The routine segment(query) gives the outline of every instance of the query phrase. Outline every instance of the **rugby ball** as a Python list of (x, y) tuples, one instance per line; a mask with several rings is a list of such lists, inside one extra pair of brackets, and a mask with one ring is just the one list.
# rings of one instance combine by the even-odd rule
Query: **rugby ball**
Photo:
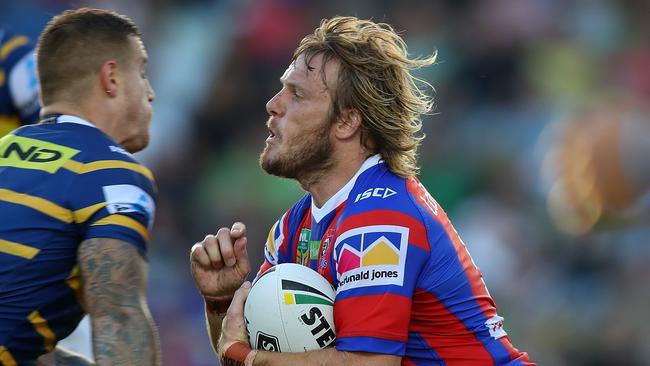
[(279, 352), (304, 352), (333, 346), (336, 336), (333, 318), (333, 307), (335, 291), (329, 282), (315, 271), (308, 267), (292, 263), (283, 263), (268, 269), (253, 284), (244, 307), (244, 315), (251, 346), (255, 349)]

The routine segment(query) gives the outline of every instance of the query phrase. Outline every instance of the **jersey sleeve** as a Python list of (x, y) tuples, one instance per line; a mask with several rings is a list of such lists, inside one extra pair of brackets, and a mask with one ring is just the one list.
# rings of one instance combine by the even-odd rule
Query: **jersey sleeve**
[(70, 193), (70, 200), (76, 222), (83, 240), (100, 237), (119, 239), (134, 244), (144, 255), (153, 225), (155, 210), (155, 197), (154, 184), (149, 171), (137, 163), (113, 161), (112, 166), (109, 162), (104, 169), (78, 174), (75, 179)]
[(269, 232), (265, 246), (264, 253), (265, 259), (256, 276), (258, 276), (271, 267), (280, 263), (293, 262), (294, 258), (294, 249), (292, 244), (294, 240), (295, 233), (301, 220), (307, 211), (311, 201), (311, 196), (306, 194), (290, 208), (274, 223)]
[(268, 269), (280, 263), (281, 249), (285, 249), (288, 236), (286, 230), (287, 213), (284, 213), (272, 226), (269, 232), (264, 248), (264, 260), (257, 274), (257, 278)]
[(425, 225), (403, 190), (394, 189), (400, 193), (384, 199), (367, 200), (352, 209), (352, 214), (343, 218), (338, 228), (333, 254), (337, 281), (337, 292), (334, 307), (334, 316), (337, 333), (336, 349), (344, 351), (354, 351), (389, 354), (403, 356), (406, 350), (413, 298), (418, 278), (424, 267), (430, 252)]

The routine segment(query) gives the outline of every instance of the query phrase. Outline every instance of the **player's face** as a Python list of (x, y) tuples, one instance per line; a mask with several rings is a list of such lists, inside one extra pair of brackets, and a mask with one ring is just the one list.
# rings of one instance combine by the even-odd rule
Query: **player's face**
[(125, 69), (125, 84), (123, 118), (123, 133), (124, 139), (120, 142), (125, 149), (130, 152), (136, 152), (145, 148), (149, 142), (149, 127), (153, 112), (152, 103), (155, 98), (154, 92), (146, 75), (145, 66), (147, 59), (147, 55), (144, 46), (138, 37), (130, 37), (129, 41), (134, 56), (129, 58), (130, 60)]
[[(332, 61), (324, 65), (321, 54), (312, 58), (308, 66), (305, 62), (305, 56), (300, 56), (290, 65), (281, 78), (282, 89), (268, 101), (266, 107), (270, 117), (267, 123), (269, 133), (265, 147), (260, 157), (260, 163), (263, 169), (271, 174), (296, 179), (327, 169), (332, 164), (331, 159), (333, 147), (330, 137), (332, 98), (331, 90), (335, 88), (339, 67), (338, 62)], [(325, 84), (322, 77), (323, 66), (325, 70)]]

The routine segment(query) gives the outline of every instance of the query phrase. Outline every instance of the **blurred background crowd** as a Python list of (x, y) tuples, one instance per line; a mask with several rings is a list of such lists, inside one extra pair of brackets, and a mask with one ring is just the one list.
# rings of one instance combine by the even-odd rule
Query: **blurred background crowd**
[(150, 55), (148, 73), (157, 94), (150, 147), (138, 156), (156, 175), (159, 191), (158, 211), (150, 251), (149, 302), (161, 336), (165, 365), (215, 365), (205, 329), (202, 302), (189, 273), (188, 249), (205, 235), (240, 219), (249, 226), (249, 251), (255, 268), (262, 262), (262, 247), (271, 224), (302, 194), (297, 183), (268, 176), (258, 167), (257, 160), (267, 134), (265, 103), (280, 87), (279, 79), (301, 37), (315, 29), (320, 19), (336, 15), (352, 15), (390, 23), (404, 36), (413, 57), (438, 52), (438, 64), (417, 73), (435, 87), (435, 112), (423, 119), (427, 137), (420, 150), (421, 180), (448, 213), (480, 268), (513, 342), (541, 365), (650, 365), (650, 133), (650, 3), (646, 0), (405, 0), (323, 1), (289, 0), (73, 0), (0, 0), (0, 24), (35, 40), (47, 21), (63, 9), (85, 6), (111, 8), (130, 16), (140, 27)]

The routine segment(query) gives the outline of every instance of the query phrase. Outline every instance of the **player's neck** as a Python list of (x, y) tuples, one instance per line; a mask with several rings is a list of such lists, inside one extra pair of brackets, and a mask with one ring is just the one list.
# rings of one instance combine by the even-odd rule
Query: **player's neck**
[(101, 104), (89, 102), (76, 104), (65, 101), (58, 101), (42, 107), (41, 112), (41, 116), (44, 116), (54, 114), (60, 114), (76, 116), (94, 125), (103, 132), (114, 139), (116, 138), (115, 133), (116, 133), (114, 125), (112, 121), (112, 116)]
[(84, 109), (70, 103), (61, 101), (59, 102), (52, 103), (42, 107), (40, 113), (41, 117), (49, 115), (57, 114), (64, 115), (69, 115), (77, 117), (89, 122), (95, 124), (92, 118)]
[(367, 157), (367, 153), (354, 154), (342, 154), (334, 157), (334, 163), (332, 167), (326, 171), (316, 172), (311, 176), (300, 179), (301, 187), (312, 194), (312, 200), (317, 207), (321, 207), (350, 181), (362, 166)]

